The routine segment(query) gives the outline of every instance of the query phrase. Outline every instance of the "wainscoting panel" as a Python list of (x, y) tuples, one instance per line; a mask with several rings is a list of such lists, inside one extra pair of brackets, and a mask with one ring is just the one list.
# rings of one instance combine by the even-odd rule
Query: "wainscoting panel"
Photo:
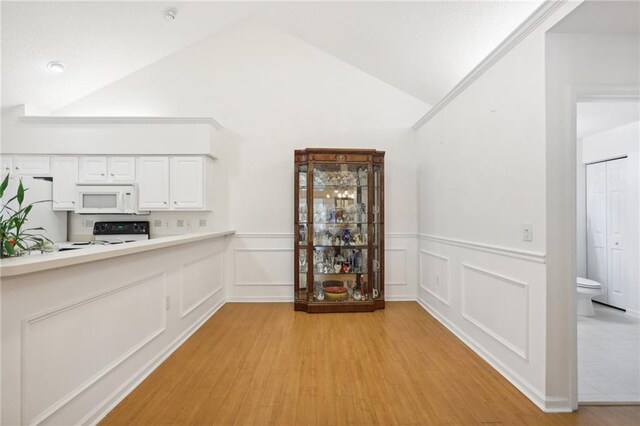
[(420, 288), (447, 306), (450, 306), (449, 263), (448, 258), (426, 250), (420, 249), (420, 256), (419, 271), (420, 279)]
[(240, 286), (293, 286), (292, 276), (293, 266), (293, 249), (285, 248), (246, 248), (242, 249), (236, 248), (234, 256), (234, 265), (235, 285)]
[[(39, 314), (23, 321), (22, 334), (22, 423), (38, 423), (46, 419), (139, 350), (163, 331), (166, 325), (165, 304), (165, 274), (158, 274), (92, 297)], [(129, 320), (133, 317), (137, 319), (133, 322)]]
[(533, 310), (531, 306), (543, 306), (546, 302), (546, 275), (545, 254), (520, 249), (432, 236), (419, 235), (419, 275), (418, 302), (437, 319), (460, 338), (542, 409), (549, 405), (544, 393), (545, 385), (545, 353), (546, 314), (544, 309)]
[(385, 286), (408, 286), (407, 277), (407, 248), (385, 248)]
[(529, 321), (529, 284), (467, 264), (462, 264), (462, 313), (463, 317), (505, 346), (524, 359), (528, 359)]
[(222, 290), (224, 286), (223, 277), (224, 270), (223, 265), (223, 253), (219, 252), (185, 264), (181, 267), (180, 286), (180, 314), (181, 318), (186, 316), (204, 303), (215, 294)]
[[(240, 233), (235, 235), (227, 250), (229, 257), (233, 259), (232, 265), (224, 266), (228, 272), (226, 278), (226, 297), (227, 301), (245, 302), (288, 302), (293, 300), (293, 234), (274, 233), (270, 234), (244, 234)], [(417, 241), (415, 234), (386, 234), (385, 261), (385, 299), (390, 300), (415, 300), (416, 296), (417, 263), (416, 258)]]

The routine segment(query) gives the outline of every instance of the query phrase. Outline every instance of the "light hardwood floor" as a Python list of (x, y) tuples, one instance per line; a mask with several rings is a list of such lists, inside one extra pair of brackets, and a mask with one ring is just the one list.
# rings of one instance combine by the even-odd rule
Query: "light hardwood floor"
[(217, 424), (321, 425), (472, 424), (485, 423), (525, 425), (615, 425), (640, 425), (640, 407), (581, 407), (577, 413), (552, 415), (543, 413), (487, 364), (414, 302), (392, 302), (382, 311), (353, 314), (309, 314), (293, 311), (292, 304), (227, 304), (103, 420), (102, 425), (151, 424)]

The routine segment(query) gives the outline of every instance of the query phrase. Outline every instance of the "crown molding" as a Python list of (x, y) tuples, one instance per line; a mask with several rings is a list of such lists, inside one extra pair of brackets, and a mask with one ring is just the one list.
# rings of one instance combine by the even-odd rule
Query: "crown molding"
[(524, 21), (514, 30), (487, 56), (461, 80), (458, 84), (439, 101), (422, 117), (412, 126), (413, 130), (417, 131), (432, 118), (464, 91), (488, 70), (528, 36), (532, 32), (543, 23), (569, 0), (547, 0), (541, 5)]
[(28, 123), (51, 124), (206, 124), (217, 130), (221, 130), (223, 128), (221, 124), (211, 117), (155, 117), (133, 116), (48, 116), (22, 115), (19, 120)]

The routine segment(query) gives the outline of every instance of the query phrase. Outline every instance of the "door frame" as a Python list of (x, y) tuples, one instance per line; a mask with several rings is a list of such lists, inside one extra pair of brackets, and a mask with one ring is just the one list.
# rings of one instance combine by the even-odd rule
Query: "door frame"
[[(568, 126), (564, 142), (569, 151), (568, 161), (563, 164), (564, 171), (569, 178), (565, 184), (571, 186), (565, 189), (571, 198), (571, 203), (553, 213), (556, 218), (564, 216), (565, 220), (559, 219), (567, 225), (568, 233), (564, 236), (570, 238), (571, 251), (566, 259), (555, 259), (561, 269), (559, 274), (566, 278), (561, 281), (571, 286), (570, 297), (569, 338), (570, 374), (571, 378), (570, 389), (570, 403), (573, 410), (578, 410), (578, 352), (577, 329), (577, 289), (575, 284), (577, 276), (577, 252), (576, 239), (577, 217), (577, 184), (576, 180), (577, 154), (577, 103), (584, 102), (624, 101), (634, 102), (640, 102), (640, 86), (572, 86), (567, 88), (564, 109)], [(562, 353), (554, 353), (554, 356), (561, 357)], [(548, 262), (555, 261), (549, 257)]]

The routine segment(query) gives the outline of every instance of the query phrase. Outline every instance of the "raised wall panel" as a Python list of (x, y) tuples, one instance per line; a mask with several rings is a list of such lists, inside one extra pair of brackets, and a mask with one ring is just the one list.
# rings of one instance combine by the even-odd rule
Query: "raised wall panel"
[(496, 340), (524, 359), (528, 359), (529, 319), (529, 284), (467, 264), (462, 264), (462, 290), (461, 294), (462, 304), (462, 316)]
[(293, 286), (293, 279), (292, 275), (293, 267), (293, 258), (292, 249), (286, 248), (247, 248), (247, 249), (234, 249), (234, 269), (235, 285), (240, 286)]
[(419, 265), (419, 277), (420, 287), (429, 294), (448, 306), (450, 305), (449, 261), (449, 259), (445, 257), (429, 251), (424, 250), (420, 250)]
[(211, 297), (223, 289), (223, 253), (220, 252), (185, 264), (181, 267), (180, 288), (180, 313), (181, 317), (186, 316), (204, 303)]
[(22, 334), (22, 423), (38, 423), (46, 419), (100, 379), (164, 331), (166, 325), (165, 302), (165, 274), (158, 274), (92, 297), (36, 315), (23, 321)]
[(385, 286), (407, 286), (407, 249), (403, 248), (387, 248), (385, 251)]

